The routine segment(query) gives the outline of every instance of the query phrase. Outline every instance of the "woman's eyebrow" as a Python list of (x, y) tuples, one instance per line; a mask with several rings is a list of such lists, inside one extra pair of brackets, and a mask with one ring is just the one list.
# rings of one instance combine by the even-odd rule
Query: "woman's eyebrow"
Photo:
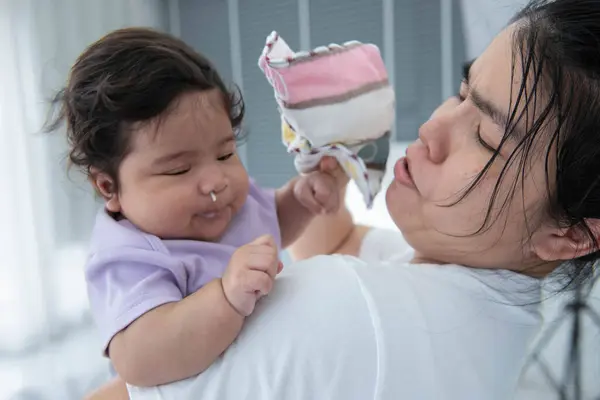
[(504, 112), (497, 107), (490, 101), (486, 99), (478, 92), (475, 89), (471, 88), (469, 93), (472, 101), (477, 108), (484, 114), (491, 118), (493, 122), (501, 127), (505, 128), (507, 127), (508, 117)]
[[(507, 116), (492, 103), (484, 98), (484, 97), (473, 88), (470, 88), (469, 93), (473, 103), (483, 113), (491, 118), (494, 122), (496, 124), (502, 127), (506, 128)], [(470, 79), (471, 67), (476, 59), (463, 63), (463, 80), (468, 86)]]
[(470, 90), (470, 97), (474, 105), (484, 114), (490, 117), (494, 123), (500, 127), (505, 132), (510, 132), (509, 139), (518, 143), (525, 135), (523, 130), (518, 124), (514, 124), (514, 126), (509, 126), (509, 118), (507, 114), (490, 101), (481, 96), (482, 95), (472, 88)]
[[(484, 114), (491, 118), (494, 123), (500, 127), (506, 132), (509, 128), (508, 124), (509, 122), (509, 118), (507, 114), (490, 101), (483, 96), (475, 89), (471, 87), (469, 92), (471, 100), (478, 109)], [(470, 80), (471, 67), (475, 61), (474, 59), (463, 64), (463, 79), (466, 84), (468, 84)], [(523, 131), (516, 125), (512, 130), (511, 138), (517, 141), (519, 141), (524, 135)]]

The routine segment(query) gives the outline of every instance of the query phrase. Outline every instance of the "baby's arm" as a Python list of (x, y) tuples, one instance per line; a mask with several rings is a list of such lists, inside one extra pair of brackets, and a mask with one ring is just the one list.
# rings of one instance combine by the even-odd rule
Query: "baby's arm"
[(348, 179), (334, 159), (327, 157), (322, 160), (319, 170), (294, 178), (276, 192), (277, 213), (280, 227), (283, 248), (288, 247), (299, 239), (316, 215), (320, 215), (317, 220), (327, 220), (329, 215), (336, 216), (339, 212), (344, 199), (343, 195)]
[(155, 264), (140, 264), (144, 260), (150, 260), (148, 252), (129, 252), (136, 255), (125, 259), (110, 255), (92, 264), (88, 274), (92, 302), (96, 307), (96, 315), (104, 325), (117, 327), (108, 348), (109, 356), (122, 379), (135, 386), (153, 386), (184, 379), (204, 371), (234, 341), (242, 326), (244, 317), (252, 313), (257, 299), (270, 292), (279, 264), (276, 244), (271, 236), (265, 235), (240, 248), (234, 253), (222, 278), (214, 280), (196, 292), (182, 299), (175, 275), (180, 275), (167, 263), (178, 264), (178, 260), (163, 259), (162, 263), (156, 262), (156, 257), (152, 258)]
[(337, 211), (324, 215), (319, 215), (312, 219), (305, 229), (304, 234), (287, 248), (294, 261), (306, 259), (316, 255), (329, 254), (345, 254), (358, 256), (362, 240), (370, 228), (365, 226), (359, 226), (354, 223), (352, 216), (344, 202), (347, 187), (348, 179), (334, 159), (327, 157), (321, 161), (320, 169), (336, 177), (337, 186), (340, 200), (340, 205)]
[(195, 293), (180, 301), (162, 305), (144, 314), (112, 339), (109, 346), (109, 355), (118, 374), (128, 383), (138, 386), (154, 386), (183, 379), (204, 371), (236, 338), (243, 324), (244, 316), (236, 311), (227, 299), (220, 278), (209, 283)]
[(302, 177), (295, 177), (277, 190), (275, 195), (277, 210), (277, 215), (279, 223), (281, 235), (282, 247), (285, 248), (294, 242), (302, 233), (308, 225), (314, 216), (313, 212), (301, 204), (294, 192), (297, 184)]

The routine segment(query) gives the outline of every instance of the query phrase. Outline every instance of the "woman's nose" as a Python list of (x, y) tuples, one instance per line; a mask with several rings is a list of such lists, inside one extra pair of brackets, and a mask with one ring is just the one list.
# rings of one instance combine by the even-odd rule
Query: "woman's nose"
[(419, 138), (427, 149), (429, 158), (433, 163), (440, 164), (444, 162), (448, 156), (450, 148), (450, 135), (452, 124), (451, 117), (448, 115), (434, 115), (431, 119), (422, 125), (419, 130)]

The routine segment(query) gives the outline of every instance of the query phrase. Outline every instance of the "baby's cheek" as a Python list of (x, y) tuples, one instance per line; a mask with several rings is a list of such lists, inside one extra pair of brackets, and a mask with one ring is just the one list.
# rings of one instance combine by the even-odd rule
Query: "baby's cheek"
[(249, 192), (250, 184), (248, 176), (244, 174), (238, 174), (234, 180), (229, 184), (232, 184), (235, 198), (235, 203), (236, 211), (240, 209), (245, 203), (247, 199)]

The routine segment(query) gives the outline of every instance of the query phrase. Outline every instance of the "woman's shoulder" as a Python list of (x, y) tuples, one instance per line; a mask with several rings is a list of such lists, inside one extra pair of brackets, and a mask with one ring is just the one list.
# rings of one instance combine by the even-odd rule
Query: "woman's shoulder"
[[(198, 377), (161, 388), (161, 399), (205, 398), (210, 399), (238, 399), (252, 393), (251, 399), (277, 399), (341, 398), (354, 399), (437, 398), (441, 390), (452, 398), (466, 398), (471, 393), (489, 394), (498, 380), (497, 368), (506, 372), (507, 389), (513, 380), (531, 334), (538, 328), (529, 313), (513, 305), (508, 307), (500, 301), (485, 303), (486, 287), (503, 277), (473, 274), (465, 267), (412, 265), (403, 261), (369, 262), (350, 256), (316, 256), (290, 265), (277, 279), (273, 291), (260, 301), (235, 342), (216, 363)], [(510, 349), (495, 357), (480, 357), (495, 348)], [(473, 376), (478, 376), (480, 389), (473, 387)], [(504, 398), (504, 391), (488, 398)]]
[(132, 389), (140, 399), (150, 398), (171, 399), (237, 399), (241, 398), (262, 399), (371, 399), (376, 385), (378, 350), (369, 310), (353, 268), (361, 261), (350, 256), (319, 256), (294, 264), (279, 275), (271, 293), (259, 302), (253, 314), (248, 318), (239, 336), (218, 361), (199, 376), (160, 388), (160, 398), (156, 389)]

